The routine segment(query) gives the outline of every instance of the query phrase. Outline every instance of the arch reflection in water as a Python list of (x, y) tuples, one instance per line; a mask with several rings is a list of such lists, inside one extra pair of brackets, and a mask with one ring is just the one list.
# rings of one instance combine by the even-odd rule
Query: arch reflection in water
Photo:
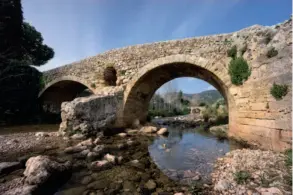
[(168, 126), (169, 134), (167, 138), (161, 137), (157, 137), (149, 147), (149, 152), (151, 157), (155, 163), (161, 170), (165, 174), (170, 178), (174, 180), (189, 184), (194, 180), (198, 180), (200, 178), (204, 181), (210, 180), (210, 174), (213, 169), (213, 164), (217, 158), (223, 156), (229, 151), (234, 149), (241, 148), (241, 146), (230, 143), (226, 140), (220, 141), (212, 135), (207, 133), (202, 133), (195, 129), (180, 129), (173, 126)]

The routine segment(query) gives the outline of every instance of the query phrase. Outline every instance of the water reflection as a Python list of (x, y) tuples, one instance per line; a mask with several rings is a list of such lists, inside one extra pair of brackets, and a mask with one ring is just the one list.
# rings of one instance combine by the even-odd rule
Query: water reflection
[(149, 151), (150, 155), (159, 168), (163, 171), (166, 175), (175, 180), (180, 180), (184, 182), (190, 182), (194, 179), (199, 179), (195, 176), (201, 175), (202, 180), (210, 180), (209, 174), (212, 172), (213, 164), (217, 158), (223, 156), (227, 152), (233, 149), (239, 148), (241, 146), (230, 143), (226, 140), (220, 141), (210, 134), (206, 132), (195, 130), (197, 129), (186, 129), (184, 130), (173, 127), (168, 127), (169, 133), (168, 137), (157, 137), (149, 147)]

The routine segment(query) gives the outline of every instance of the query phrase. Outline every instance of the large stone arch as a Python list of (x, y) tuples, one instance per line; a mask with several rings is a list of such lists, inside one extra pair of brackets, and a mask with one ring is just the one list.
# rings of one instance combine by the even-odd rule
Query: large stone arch
[(220, 61), (211, 60), (201, 57), (197, 57), (190, 55), (177, 54), (179, 55), (173, 55), (157, 59), (145, 66), (138, 73), (129, 83), (126, 87), (124, 95), (123, 110), (123, 120), (126, 125), (130, 125), (135, 119), (139, 119), (142, 123), (146, 120), (148, 105), (151, 98), (157, 89), (165, 83), (175, 78), (184, 77), (195, 77), (206, 81), (215, 87), (221, 93), (228, 103), (229, 111), (229, 123), (230, 127), (234, 126), (236, 114), (235, 103), (233, 95), (230, 92), (231, 82), (226, 68), (224, 63)]
[(90, 93), (94, 93), (94, 89), (85, 81), (79, 78), (70, 76), (64, 76), (47, 83), (43, 89), (39, 94), (39, 98), (43, 105), (44, 106), (49, 106), (53, 109), (54, 109), (55, 113), (59, 113), (60, 111), (62, 102), (69, 101), (71, 101), (79, 95), (86, 89), (88, 89)]

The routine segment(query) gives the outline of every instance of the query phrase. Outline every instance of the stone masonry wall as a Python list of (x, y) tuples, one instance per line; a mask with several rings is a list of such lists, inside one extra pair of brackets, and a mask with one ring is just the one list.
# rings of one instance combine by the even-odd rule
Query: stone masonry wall
[[(229, 135), (243, 139), (267, 149), (282, 150), (290, 146), (292, 135), (291, 117), (292, 107), (291, 102), (292, 96), (291, 92), (292, 70), (291, 62), (292, 58), (292, 23), (291, 18), (289, 20), (277, 25), (268, 27), (256, 25), (244, 29), (234, 33), (192, 38), (131, 46), (113, 50), (55, 69), (45, 72), (46, 83), (49, 83), (59, 78), (64, 77), (80, 78), (81, 82), (86, 82), (87, 86), (91, 86), (92, 90), (97, 93), (105, 87), (102, 75), (105, 67), (110, 64), (114, 65), (118, 72), (118, 76), (117, 85), (126, 88), (140, 73), (143, 68), (155, 60), (180, 54), (191, 57), (199, 62), (203, 59), (205, 59), (206, 68), (221, 79), (228, 90), (226, 92), (233, 104), (229, 109), (230, 120), (229, 129)], [(227, 55), (227, 50), (231, 48), (235, 44), (239, 50), (245, 47), (247, 48), (244, 57), (248, 62), (251, 68), (251, 75), (247, 81), (241, 86), (233, 86), (229, 80), (228, 69), (230, 59)], [(270, 95), (270, 89), (274, 82), (289, 85), (289, 92), (284, 99), (277, 101)], [(267, 51), (273, 47), (278, 51), (278, 55), (272, 58), (266, 56)]]

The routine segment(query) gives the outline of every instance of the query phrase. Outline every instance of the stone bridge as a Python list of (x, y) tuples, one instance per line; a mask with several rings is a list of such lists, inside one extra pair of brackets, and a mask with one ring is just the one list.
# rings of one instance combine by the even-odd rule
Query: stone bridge
[[(103, 72), (106, 66), (114, 66), (117, 71), (117, 80), (116, 85), (124, 89), (123, 102), (116, 121), (117, 126), (128, 126), (137, 118), (142, 122), (146, 119), (148, 104), (155, 91), (166, 82), (179, 77), (194, 77), (206, 81), (219, 90), (228, 103), (229, 115), (229, 135), (254, 143), (262, 147), (277, 150), (283, 150), (291, 145), (292, 130), (291, 123), (291, 93), (292, 71), (291, 63), (292, 49), (292, 29), (291, 19), (280, 24), (268, 27), (256, 25), (233, 33), (175, 40), (132, 46), (113, 50), (70, 64), (43, 73), (47, 84), (40, 93), (40, 97), (45, 102), (51, 102), (60, 107), (61, 102), (73, 100), (82, 90), (88, 89), (97, 95), (107, 87), (103, 78)], [(245, 51), (243, 56), (248, 62), (251, 69), (251, 75), (243, 85), (238, 86), (232, 85), (228, 71), (230, 59), (227, 55), (227, 50), (235, 45), (238, 49), (238, 56), (241, 51)], [(270, 89), (274, 82), (289, 85), (289, 92), (282, 100), (276, 101), (270, 93)], [(271, 58), (267, 57), (267, 52), (273, 47), (278, 51), (278, 55)]]

